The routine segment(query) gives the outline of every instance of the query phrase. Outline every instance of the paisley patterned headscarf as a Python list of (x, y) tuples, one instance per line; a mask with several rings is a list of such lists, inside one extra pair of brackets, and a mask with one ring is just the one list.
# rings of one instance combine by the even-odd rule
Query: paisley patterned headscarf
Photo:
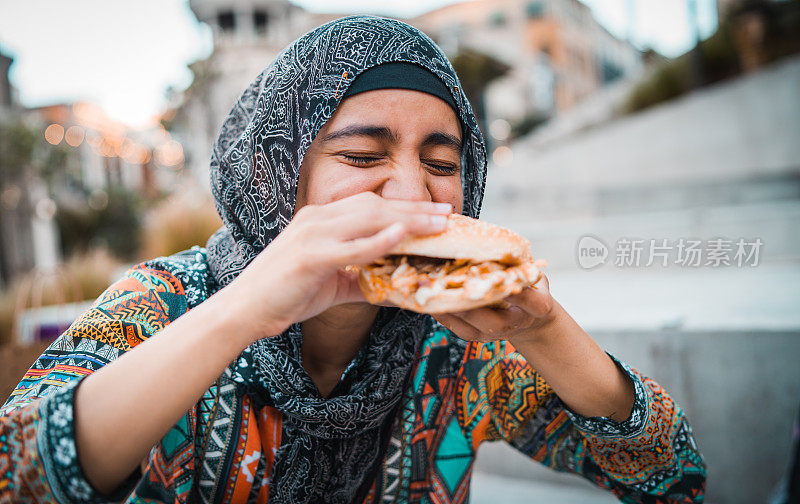
[[(308, 33), (289, 45), (244, 91), (221, 128), (211, 159), (212, 193), (225, 225), (211, 237), (207, 245), (211, 272), (221, 288), (229, 284), (285, 227), (293, 217), (299, 168), (307, 149), (321, 127), (329, 120), (352, 81), (367, 69), (386, 62), (408, 62), (427, 68), (447, 86), (459, 110), (465, 133), (462, 163), (463, 214), (478, 218), (483, 195), (486, 165), (483, 140), (470, 106), (450, 62), (432, 40), (418, 30), (399, 21), (376, 17), (354, 16), (333, 21)], [(278, 336), (261, 340), (248, 347), (234, 365), (234, 377), (257, 404), (274, 406), (284, 414), (281, 446), (276, 454), (270, 486), (269, 502), (350, 502), (361, 497), (380, 460), (387, 428), (404, 391), (420, 341), (433, 329), (433, 318), (394, 308), (381, 308), (368, 340), (328, 399), (321, 395), (301, 364), (302, 335), (299, 322)]]

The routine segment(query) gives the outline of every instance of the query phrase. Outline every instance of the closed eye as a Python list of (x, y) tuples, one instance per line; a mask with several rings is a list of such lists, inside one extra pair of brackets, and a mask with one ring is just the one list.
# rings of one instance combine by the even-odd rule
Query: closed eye
[[(347, 153), (340, 153), (339, 155), (352, 165), (360, 167), (366, 167), (381, 161), (386, 156), (376, 155), (358, 155)], [(422, 162), (437, 172), (442, 175), (450, 175), (459, 171), (459, 167), (455, 164), (445, 163), (422, 159)]]
[(343, 156), (342, 157), (352, 164), (356, 166), (367, 166), (376, 162), (382, 159), (382, 157), (372, 156), (358, 156), (350, 154), (344, 154), (344, 153), (339, 155)]
[(459, 171), (459, 167), (456, 165), (445, 163), (441, 163), (423, 160), (423, 164), (424, 163), (438, 172), (442, 174), (447, 175), (453, 174)]

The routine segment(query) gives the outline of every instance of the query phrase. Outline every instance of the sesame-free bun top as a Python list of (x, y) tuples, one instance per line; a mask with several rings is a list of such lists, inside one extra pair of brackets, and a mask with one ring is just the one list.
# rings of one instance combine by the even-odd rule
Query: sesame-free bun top
[(525, 262), (532, 260), (529, 241), (506, 228), (458, 214), (453, 213), (448, 216), (446, 229), (438, 234), (419, 236), (408, 236), (388, 253), (395, 255), (415, 255), (447, 259), (469, 259), (475, 261)]

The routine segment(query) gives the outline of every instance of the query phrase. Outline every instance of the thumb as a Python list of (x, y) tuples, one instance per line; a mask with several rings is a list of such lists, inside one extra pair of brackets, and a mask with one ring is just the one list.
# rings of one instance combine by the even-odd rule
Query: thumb
[(358, 302), (368, 302), (365, 297), (358, 284), (358, 277), (357, 268), (351, 266), (337, 270), (337, 291), (335, 304), (340, 304)]
[(347, 246), (343, 259), (345, 264), (365, 264), (385, 255), (407, 235), (408, 231), (403, 223), (395, 222), (380, 231), (371, 237), (360, 238), (350, 241)]

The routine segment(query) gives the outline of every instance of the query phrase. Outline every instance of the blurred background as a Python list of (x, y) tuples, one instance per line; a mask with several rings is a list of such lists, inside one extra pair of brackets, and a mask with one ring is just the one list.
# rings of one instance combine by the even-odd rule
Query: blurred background
[[(411, 0), (382, 2), (302, 0), (147, 0), (139, 2), (0, 0), (0, 391), (5, 399), (34, 358), (126, 268), (139, 261), (202, 244), (221, 223), (209, 195), (208, 159), (218, 129), (241, 90), (291, 41), (313, 27), (343, 15), (366, 13), (398, 17), (428, 33), (449, 55), (477, 113), (489, 147), (490, 165), (482, 218), (515, 229), (530, 239), (535, 256), (547, 259), (552, 293), (605, 348), (663, 384), (687, 412), (709, 467), (707, 503), (780, 502), (780, 481), (792, 461), (792, 427), (800, 402), (800, 0)], [(581, 480), (545, 471), (504, 445), (484, 446), (478, 457), (471, 502), (615, 503), (615, 499)]]

